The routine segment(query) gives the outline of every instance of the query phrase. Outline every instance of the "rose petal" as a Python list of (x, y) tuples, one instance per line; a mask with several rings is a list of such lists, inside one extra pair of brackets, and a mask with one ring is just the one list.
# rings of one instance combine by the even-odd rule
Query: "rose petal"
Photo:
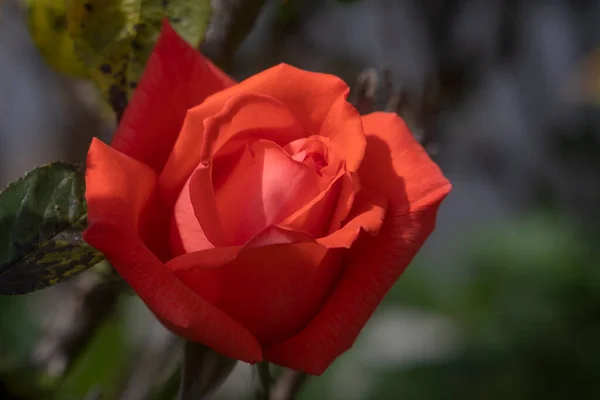
[(330, 222), (328, 233), (334, 232), (341, 228), (343, 222), (349, 215), (354, 204), (356, 193), (360, 190), (360, 185), (357, 173), (350, 173), (346, 172), (343, 177), (336, 205), (332, 216)]
[[(182, 131), (194, 134), (197, 142), (184, 153), (178, 155), (174, 153), (159, 180), (162, 197), (166, 204), (174, 204), (174, 218), (171, 228), (171, 245), (175, 255), (214, 247), (214, 243), (224, 243), (222, 228), (216, 203), (215, 192), (234, 169), (240, 156), (236, 149), (245, 143), (260, 139), (288, 141), (294, 140), (303, 135), (302, 128), (286, 107), (278, 101), (262, 96), (243, 94), (229, 99), (226, 106), (215, 115), (207, 116), (202, 114), (203, 107), (197, 107), (189, 112)], [(202, 208), (204, 225), (202, 228), (195, 215), (190, 194), (190, 184), (193, 175), (198, 196), (196, 201)], [(206, 151), (200, 164), (196, 160), (196, 156), (199, 152), (202, 157), (202, 148)], [(217, 158), (218, 168), (213, 168), (213, 152)], [(177, 187), (182, 180), (185, 184), (183, 188)], [(195, 162), (189, 170), (190, 161)], [(211, 237), (212, 241), (206, 238)]]
[[(202, 268), (217, 268), (229, 262), (233, 261), (242, 250), (269, 245), (278, 244), (285, 244), (296, 243), (313, 242), (312, 238), (303, 233), (274, 226), (270, 226), (250, 241), (243, 246), (235, 246), (212, 248), (211, 251), (203, 252), (203, 257)], [(180, 261), (174, 261), (168, 265), (171, 270), (188, 269), (190, 265), (180, 262), (187, 258), (175, 257)]]
[[(319, 192), (318, 177), (314, 169), (302, 162), (295, 161), (277, 144), (263, 139), (248, 145), (236, 167), (216, 192), (216, 204), (222, 225), (225, 240), (228, 245), (242, 245), (272, 224), (277, 224), (315, 197)], [(192, 177), (190, 192), (198, 220), (203, 227), (212, 222), (207, 214), (208, 207), (204, 207), (203, 184), (197, 184), (198, 180)]]
[(324, 190), (330, 184), (331, 180), (338, 172), (342, 165), (339, 159), (333, 156), (329, 150), (330, 142), (329, 138), (321, 136), (314, 135), (309, 137), (296, 140), (285, 145), (284, 150), (290, 154), (293, 159), (313, 165), (318, 174), (326, 176), (322, 181)]
[(312, 237), (305, 233), (274, 225), (271, 225), (243, 246), (244, 249), (248, 249), (256, 247), (279, 244), (286, 244), (310, 242), (314, 241)]
[[(181, 194), (174, 207), (171, 222), (169, 228), (170, 249), (173, 256), (177, 256), (189, 252), (198, 251), (215, 247), (209, 240), (195, 215), (194, 207), (190, 195), (190, 180), (186, 184)], [(205, 211), (211, 213), (213, 219), (210, 224), (205, 225), (213, 237), (216, 235), (222, 237), (221, 224), (214, 199), (214, 192), (212, 188), (209, 168), (203, 168), (202, 171), (196, 171), (195, 179), (200, 181), (197, 185), (202, 183), (201, 173), (206, 175), (203, 181), (210, 185), (204, 192), (206, 207), (211, 209)]]
[(386, 214), (387, 206), (387, 202), (384, 197), (375, 193), (368, 189), (363, 189), (355, 196), (353, 207), (346, 224), (325, 237), (316, 240), (327, 248), (351, 248), (361, 232), (365, 232), (373, 235), (377, 235), (383, 223)]
[(331, 143), (330, 147), (332, 152), (343, 155), (345, 161), (346, 169), (351, 172), (355, 171), (359, 168), (365, 152), (366, 145), (366, 141), (361, 118), (359, 114), (353, 106), (345, 101), (345, 97), (336, 99), (331, 106), (328, 113), (321, 126), (319, 134), (331, 138)]
[[(303, 134), (285, 142), (267, 138), (281, 145), (302, 137), (322, 134), (336, 140), (335, 150), (347, 157), (347, 166), (349, 171), (356, 170), (364, 153), (365, 140), (360, 117), (346, 100), (349, 90), (346, 84), (335, 76), (299, 70), (286, 64), (281, 64), (253, 76), (242, 82), (223, 91), (216, 93), (190, 112), (183, 129), (173, 148), (173, 153), (167, 163), (164, 174), (169, 176), (163, 180), (168, 181), (165, 187), (166, 191), (178, 193), (180, 189), (201, 159), (201, 152), (197, 144), (201, 142), (203, 120), (220, 113), (223, 109), (232, 107), (231, 101), (238, 96), (243, 95), (247, 96), (252, 94), (265, 96), (278, 102), (296, 116), (303, 129)], [(267, 124), (271, 118), (275, 118), (277, 114), (257, 106), (251, 127), (260, 128), (260, 123)]]
[(144, 73), (135, 92), (130, 101), (112, 141), (112, 147), (148, 165), (158, 173), (162, 170), (178, 136), (187, 110), (192, 107), (199, 104), (208, 96), (235, 84), (235, 82), (189, 45), (165, 22), (158, 40), (146, 66)]
[(250, 332), (220, 310), (204, 300), (179, 281), (172, 272), (149, 251), (138, 235), (139, 216), (155, 186), (156, 176), (151, 168), (129, 157), (94, 139), (88, 153), (86, 177), (89, 227), (84, 232), (84, 239), (92, 246), (103, 252), (114, 267), (159, 319), (175, 332), (189, 340), (198, 341), (228, 356), (250, 362), (261, 361), (261, 349), (256, 339)]
[(247, 93), (242, 93), (226, 99), (216, 107), (211, 98), (188, 112), (178, 141), (159, 179), (159, 186), (167, 203), (175, 202), (185, 184), (195, 169), (200, 166), (210, 166), (212, 157), (223, 148), (225, 144), (232, 140), (250, 142), (260, 139), (270, 140), (279, 144), (284, 144), (304, 136), (303, 128), (285, 105), (273, 98)]
[(308, 203), (285, 219), (278, 225), (291, 229), (308, 233), (315, 238), (319, 238), (327, 235), (332, 227), (338, 225), (347, 216), (354, 198), (353, 183), (350, 174), (342, 170), (338, 174), (330, 183), (327, 188), (312, 198)]
[[(226, 313), (244, 326), (257, 337), (261, 344), (266, 345), (296, 333), (313, 317), (328, 295), (334, 282), (338, 279), (341, 267), (340, 258), (342, 252), (338, 250), (329, 250), (311, 241), (302, 243), (268, 245), (259, 247), (233, 248), (218, 248), (185, 254), (170, 261), (167, 266), (187, 285), (202, 297)], [(214, 259), (222, 259), (223, 265), (215, 266)], [(230, 249), (230, 256), (223, 256), (225, 249)]]
[(351, 347), (357, 336), (385, 295), (412, 259), (434, 227), (437, 209), (451, 187), (438, 168), (429, 158), (424, 150), (415, 140), (402, 120), (393, 114), (375, 113), (363, 117), (364, 128), (367, 133), (367, 150), (359, 172), (362, 184), (386, 197), (389, 203), (386, 219), (377, 237), (362, 235), (355, 243), (348, 258), (352, 262), (348, 266), (336, 289), (314, 319), (301, 333), (265, 349), (265, 358), (283, 366), (317, 375), (321, 374), (335, 358)]

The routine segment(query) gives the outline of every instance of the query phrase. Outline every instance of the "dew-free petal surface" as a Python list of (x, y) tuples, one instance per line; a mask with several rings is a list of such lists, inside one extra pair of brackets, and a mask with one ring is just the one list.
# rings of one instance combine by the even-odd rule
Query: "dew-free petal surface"
[[(175, 254), (198, 251), (225, 243), (224, 235), (215, 196), (215, 190), (219, 190), (235, 168), (244, 150), (245, 145), (261, 139), (286, 142), (293, 141), (303, 136), (303, 130), (295, 118), (281, 102), (262, 96), (242, 94), (229, 99), (223, 109), (215, 115), (203, 114), (204, 108), (199, 106), (188, 113), (182, 132), (194, 137), (197, 142), (181, 154), (174, 153), (159, 179), (159, 185), (163, 200), (174, 207), (174, 218), (171, 228), (171, 241)], [(204, 224), (202, 227), (195, 215), (193, 203), (197, 204), (197, 209)], [(183, 181), (183, 188), (178, 187)], [(192, 192), (195, 198), (192, 203)]]
[[(293, 159), (278, 145), (268, 140), (259, 140), (248, 144), (236, 166), (215, 194), (217, 207), (227, 242), (231, 245), (242, 245), (272, 224), (277, 224), (302, 207), (320, 193), (318, 177), (314, 167)], [(204, 226), (203, 219), (206, 210), (201, 201), (194, 207), (201, 226)], [(195, 198), (202, 198), (200, 191), (194, 196), (195, 189), (192, 183), (190, 187), (193, 202)]]
[(350, 248), (358, 238), (362, 231), (371, 235), (377, 235), (384, 221), (387, 209), (387, 201), (383, 196), (379, 195), (368, 189), (363, 189), (356, 195), (351, 213), (348, 217), (348, 221), (341, 227), (322, 238), (317, 239), (317, 242), (329, 248)]
[[(170, 261), (168, 265), (178, 277), (203, 298), (223, 310), (255, 335), (263, 346), (297, 333), (313, 317), (327, 297), (339, 275), (341, 267), (340, 258), (342, 252), (338, 249), (330, 250), (312, 241), (305, 241), (300, 243), (274, 244), (259, 246), (250, 246), (243, 249), (232, 247), (230, 256), (223, 256), (227, 248), (216, 248), (183, 255)], [(214, 259), (221, 259), (222, 265), (215, 265)], [(293, 234), (284, 239), (298, 239)], [(233, 258), (232, 253), (238, 254)]]
[[(356, 111), (346, 100), (349, 90), (348, 86), (340, 79), (331, 75), (305, 71), (285, 64), (280, 64), (255, 75), (206, 99), (202, 104), (190, 111), (186, 123), (173, 148), (173, 152), (165, 167), (167, 185), (176, 192), (182, 187), (191, 172), (202, 158), (198, 147), (200, 126), (206, 118), (220, 114), (224, 108), (232, 109), (231, 100), (239, 96), (258, 95), (269, 98), (283, 105), (302, 127), (302, 137), (321, 134), (332, 137), (346, 156), (349, 171), (355, 171), (364, 153), (365, 140), (360, 117)], [(254, 126), (259, 127), (257, 122), (268, 123), (271, 118), (279, 118), (277, 114), (257, 106), (255, 109)], [(268, 138), (283, 146), (287, 143)], [(185, 128), (189, 124), (193, 129)], [(229, 110), (224, 114), (232, 114)], [(253, 103), (248, 99), (247, 104)]]
[(159, 319), (175, 332), (189, 340), (198, 341), (228, 356), (250, 362), (261, 361), (261, 349), (256, 339), (249, 331), (213, 305), (203, 299), (182, 283), (145, 245), (139, 235), (139, 217), (156, 184), (156, 174), (150, 167), (94, 139), (88, 153), (86, 176), (86, 194), (89, 226), (84, 232), (84, 239), (92, 246), (103, 252), (114, 267)]
[(319, 375), (341, 354), (351, 347), (359, 333), (383, 298), (412, 259), (434, 227), (438, 205), (452, 188), (437, 166), (429, 158), (424, 150), (415, 140), (403, 121), (394, 114), (374, 113), (363, 117), (363, 124), (367, 137), (367, 149), (359, 173), (362, 184), (387, 198), (388, 206), (385, 220), (377, 236), (361, 235), (352, 247), (345, 272), (335, 290), (317, 315), (303, 331), (296, 335), (271, 346), (265, 350), (265, 359), (297, 370)]
[(150, 56), (143, 75), (129, 103), (112, 141), (112, 147), (149, 166), (158, 173), (162, 170), (177, 138), (188, 109), (199, 104), (209, 96), (236, 83), (196, 50), (190, 46), (165, 21), (158, 40)]
[(354, 196), (352, 179), (348, 173), (342, 170), (338, 174), (330, 183), (326, 189), (319, 193), (314, 195), (312, 199), (280, 223), (281, 226), (305, 232), (311, 235), (315, 238), (319, 238), (328, 235), (331, 225), (337, 225), (349, 213), (349, 207), (352, 203)]

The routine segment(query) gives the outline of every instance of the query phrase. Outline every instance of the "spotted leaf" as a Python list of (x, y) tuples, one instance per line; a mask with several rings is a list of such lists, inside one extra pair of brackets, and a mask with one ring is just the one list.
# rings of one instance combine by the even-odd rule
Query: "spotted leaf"
[(74, 43), (74, 52), (87, 68), (89, 75), (98, 85), (104, 97), (113, 107), (118, 114), (124, 109), (130, 96), (135, 89), (151, 52), (160, 32), (163, 20), (168, 19), (176, 31), (191, 45), (197, 47), (203, 38), (209, 22), (211, 9), (209, 0), (65, 0), (67, 7), (67, 24), (69, 33)]
[(103, 255), (90, 247), (82, 240), (81, 233), (86, 224), (85, 182), (83, 172), (78, 166), (64, 163), (54, 163), (36, 168), (17, 181), (11, 183), (0, 192), (0, 294), (22, 294), (54, 285), (81, 272), (103, 260)]

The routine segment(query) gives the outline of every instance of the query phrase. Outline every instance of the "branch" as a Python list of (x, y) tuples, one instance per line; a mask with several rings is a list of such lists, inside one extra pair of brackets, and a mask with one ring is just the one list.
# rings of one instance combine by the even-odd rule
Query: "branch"
[(352, 97), (354, 105), (361, 115), (372, 112), (375, 108), (374, 102), (379, 83), (379, 75), (376, 69), (367, 69), (360, 73), (356, 81), (353, 91), (354, 93)]

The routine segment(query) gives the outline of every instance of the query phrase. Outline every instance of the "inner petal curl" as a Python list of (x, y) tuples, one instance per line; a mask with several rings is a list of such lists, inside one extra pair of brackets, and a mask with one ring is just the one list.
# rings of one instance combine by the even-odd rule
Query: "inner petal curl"
[(259, 140), (242, 146), (240, 156), (235, 165), (227, 165), (225, 160), (215, 161), (215, 171), (222, 168), (230, 171), (224, 178), (214, 180), (216, 203), (227, 242), (231, 245), (242, 245), (269, 226), (279, 223), (320, 193), (319, 177), (312, 165), (294, 159), (277, 144), (267, 140)]

